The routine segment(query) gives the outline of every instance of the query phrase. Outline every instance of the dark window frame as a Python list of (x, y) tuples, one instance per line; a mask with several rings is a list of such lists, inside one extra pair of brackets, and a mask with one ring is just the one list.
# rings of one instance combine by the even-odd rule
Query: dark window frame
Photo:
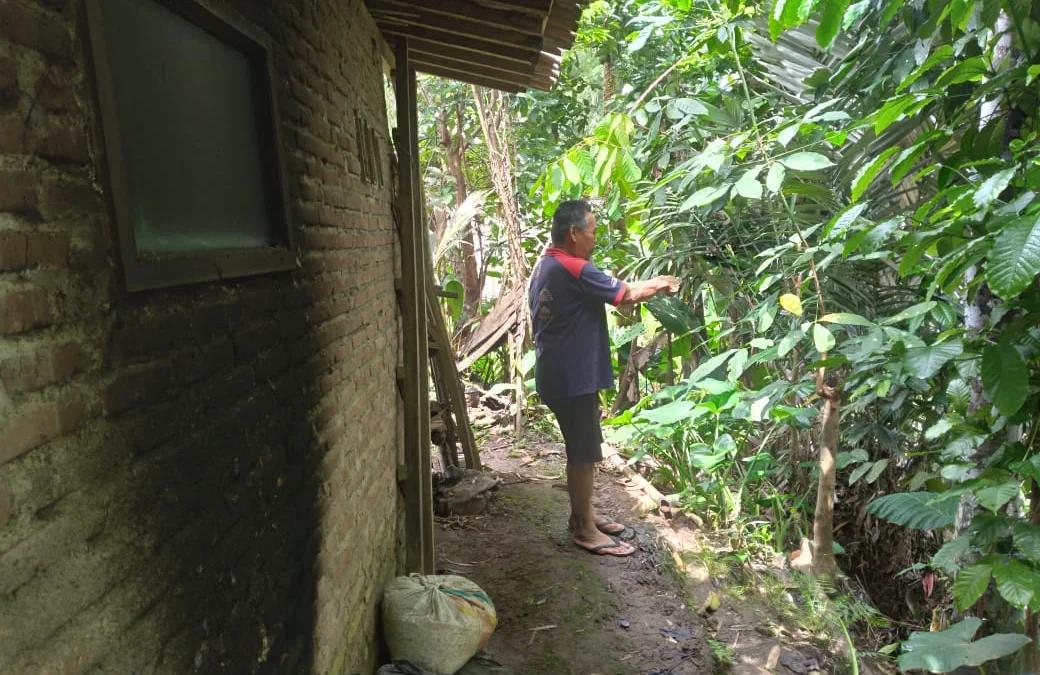
[(106, 45), (102, 14), (102, 0), (86, 0), (89, 39), (105, 149), (109, 190), (125, 283), (129, 292), (288, 271), (297, 267), (289, 209), (287, 182), (270, 37), (255, 28), (223, 15), (194, 0), (151, 0), (172, 11), (195, 26), (240, 52), (248, 59), (254, 79), (254, 105), (260, 137), (258, 149), (265, 164), (264, 187), (270, 197), (268, 208), (272, 224), (273, 246), (233, 250), (200, 250), (196, 252), (161, 254), (139, 254), (130, 213), (126, 169), (119, 131), (118, 113)]

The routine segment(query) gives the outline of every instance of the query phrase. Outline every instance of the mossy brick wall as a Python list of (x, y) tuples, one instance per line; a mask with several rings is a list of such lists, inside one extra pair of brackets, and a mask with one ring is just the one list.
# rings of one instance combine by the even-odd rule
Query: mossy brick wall
[(106, 188), (103, 150), (86, 38), (83, 0), (0, 0), (0, 673), (14, 675), (246, 673), (369, 673), (378, 660), (377, 607), (381, 586), (396, 573), (399, 513), (396, 480), (400, 399), (395, 385), (399, 322), (393, 287), (397, 254), (389, 183), (363, 179), (355, 130), (358, 115), (377, 131), (382, 176), (391, 176), (378, 33), (361, 0), (232, 0), (220, 6), (272, 35), (293, 223), (301, 267), (296, 272), (132, 294), (123, 291)]

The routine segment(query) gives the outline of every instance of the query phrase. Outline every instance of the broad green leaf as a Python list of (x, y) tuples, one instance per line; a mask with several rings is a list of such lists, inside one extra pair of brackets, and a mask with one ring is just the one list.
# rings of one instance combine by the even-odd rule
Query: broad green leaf
[(762, 184), (755, 178), (748, 178), (746, 173), (734, 186), (735, 191), (740, 195), (748, 199), (761, 199), (763, 191)]
[(836, 341), (832, 333), (823, 325), (816, 322), (813, 326), (813, 338), (816, 349), (822, 354), (829, 352), (835, 346)]
[(675, 296), (665, 295), (658, 295), (644, 302), (646, 308), (655, 319), (660, 322), (663, 327), (674, 335), (683, 335), (697, 329), (700, 325), (700, 321), (690, 308), (682, 300)]
[(749, 353), (747, 349), (738, 349), (728, 363), (728, 380), (735, 382), (743, 373), (748, 361)]
[(961, 566), (959, 560), (967, 554), (971, 549), (971, 536), (963, 535), (945, 543), (933, 556), (931, 562), (931, 566), (942, 570), (951, 573), (957, 572)]
[(727, 185), (705, 187), (698, 190), (680, 206), (679, 211), (686, 211), (696, 207), (708, 205), (721, 198), (729, 191), (731, 185)]
[(984, 57), (976, 56), (960, 62), (943, 72), (935, 82), (935, 87), (942, 89), (958, 83), (982, 80), (989, 72), (988, 65)]
[(866, 464), (862, 464), (857, 467), (856, 468), (849, 477), (849, 486), (850, 488), (859, 483), (859, 479), (863, 477), (869, 469), (874, 467), (874, 462), (867, 462)]
[(769, 400), (770, 400), (768, 396), (762, 396), (753, 402), (750, 408), (750, 419), (754, 422), (759, 422), (764, 419), (768, 408)]
[(952, 428), (951, 422), (947, 419), (943, 418), (926, 430), (924, 436), (926, 440), (934, 440), (942, 436)]
[(908, 349), (904, 357), (903, 362), (908, 371), (914, 376), (923, 379), (933, 378), (945, 364), (963, 352), (963, 344), (959, 341), (952, 341), (933, 345)]
[(867, 452), (860, 447), (848, 452), (838, 452), (836, 459), (837, 470), (842, 471), (852, 464), (865, 462), (869, 460), (869, 456)]
[(1031, 603), (1035, 590), (1040, 586), (1040, 574), (1029, 566), (1017, 560), (1010, 560), (1002, 564), (995, 565), (993, 569), (993, 575), (998, 591), (1002, 597), (1015, 607), (1023, 608)]
[(569, 156), (563, 158), (563, 171), (568, 181), (572, 184), (581, 184), (581, 174), (577, 164), (576, 165)]
[(775, 344), (773, 340), (768, 338), (756, 337), (749, 342), (750, 346), (756, 349), (767, 349), (771, 347)]
[(832, 219), (824, 229), (823, 234), (823, 238), (828, 238), (833, 237), (837, 239), (843, 237), (845, 231), (858, 219), (860, 215), (866, 208), (867, 204), (857, 204), (845, 209)]
[(1016, 525), (1014, 535), (1014, 544), (1017, 550), (1027, 558), (1035, 563), (1040, 563), (1040, 525), (1022, 522)]
[(875, 462), (868, 473), (865, 478), (867, 484), (873, 484), (882, 474), (888, 466), (889, 460), (887, 459), (882, 459)]
[(894, 316), (883, 319), (880, 323), (884, 325), (891, 325), (927, 314), (938, 304), (934, 301), (928, 301), (919, 303), (905, 309)]
[(833, 313), (822, 316), (819, 320), (820, 322), (831, 323), (842, 325), (851, 325), (869, 327), (873, 327), (876, 325), (867, 319), (857, 314), (847, 313)]
[(981, 209), (988, 206), (999, 197), (1000, 193), (1007, 187), (1016, 172), (1012, 169), (1006, 169), (986, 178), (978, 187), (973, 196), (973, 202), (976, 207)]
[(1040, 271), (1040, 213), (1014, 220), (998, 235), (990, 252), (986, 264), (986, 280), (997, 295), (1006, 300), (1010, 300), (1018, 295), (1030, 285)]
[(637, 418), (642, 418), (658, 424), (666, 425), (670, 425), (685, 419), (689, 418), (696, 404), (692, 401), (684, 400), (679, 400), (668, 403), (657, 408), (642, 410), (637, 416)]
[(954, 56), (953, 46), (947, 44), (943, 44), (932, 52), (926, 60), (906, 77), (899, 85), (896, 89), (896, 94), (900, 93), (911, 85), (922, 75), (927, 72), (937, 64)]
[(966, 411), (971, 401), (971, 390), (965, 381), (961, 379), (956, 379), (951, 381), (947, 387), (946, 392), (951, 404), (956, 411), (961, 412)]
[(946, 673), (965, 666), (977, 666), (988, 661), (1012, 654), (1030, 642), (1029, 637), (1013, 634), (996, 634), (972, 641), (983, 621), (975, 617), (969, 617), (943, 631), (933, 632), (912, 632), (902, 646), (903, 652), (899, 657), (898, 664), (901, 671), (921, 670), (934, 673)]
[(641, 321), (632, 325), (623, 327), (614, 332), (612, 336), (614, 346), (621, 346), (626, 344), (639, 337), (643, 336), (646, 332), (646, 325)]
[(993, 570), (991, 565), (984, 563), (976, 563), (965, 567), (958, 573), (953, 585), (953, 594), (958, 608), (962, 610), (966, 609), (978, 601), (989, 585)]
[(1024, 403), (1028, 393), (1029, 373), (1021, 356), (1013, 346), (1006, 344), (998, 344), (984, 348), (982, 358), (982, 375), (983, 388), (988, 400), (1004, 415), (1009, 416), (1018, 411)]
[(892, 124), (904, 115), (908, 110), (921, 104), (924, 97), (918, 95), (912, 94), (889, 99), (874, 115), (874, 127), (875, 133), (879, 135)]
[(800, 124), (792, 124), (779, 131), (777, 134), (777, 141), (781, 146), (786, 147), (797, 133), (800, 131)]
[(784, 294), (779, 297), (779, 303), (784, 310), (796, 316), (802, 316), (803, 312), (801, 301), (796, 295), (790, 294)]
[(852, 200), (857, 201), (867, 189), (892, 155), (900, 150), (900, 146), (893, 146), (884, 151), (861, 169), (854, 178), (850, 195)]
[(630, 152), (624, 151), (621, 156), (621, 165), (623, 177), (626, 182), (630, 184), (637, 182), (642, 176), (639, 166)]
[(779, 159), (788, 169), (802, 171), (811, 171), (826, 168), (833, 165), (832, 161), (824, 155), (814, 152), (807, 152), (803, 151), (794, 153), (788, 156)]
[(868, 513), (898, 525), (915, 529), (931, 530), (947, 526), (954, 522), (958, 500), (955, 496), (928, 492), (912, 492), (885, 495), (874, 500), (867, 507)]
[(1001, 484), (980, 489), (976, 494), (976, 498), (983, 507), (996, 512), (1008, 502), (1019, 494), (1021, 484), (1017, 481), (1010, 481)]
[(779, 194), (783, 183), (785, 172), (785, 166), (779, 162), (774, 162), (770, 167), (766, 177), (766, 187), (772, 194)]
[(817, 42), (821, 47), (826, 48), (830, 46), (841, 26), (842, 20), (845, 15), (849, 4), (849, 0), (825, 0), (823, 4), (819, 26), (817, 26), (816, 37)]
[(790, 353), (794, 348), (805, 336), (805, 331), (800, 328), (794, 328), (783, 338), (781, 340), (778, 346), (778, 356), (783, 357)]
[(691, 386), (713, 374), (717, 370), (723, 366), (726, 362), (737, 350), (731, 349), (723, 353), (712, 357), (703, 363), (688, 377), (687, 382)]
[(1040, 455), (1034, 455), (1027, 460), (1012, 463), (1009, 467), (1011, 470), (1025, 477), (1031, 478), (1040, 485)]

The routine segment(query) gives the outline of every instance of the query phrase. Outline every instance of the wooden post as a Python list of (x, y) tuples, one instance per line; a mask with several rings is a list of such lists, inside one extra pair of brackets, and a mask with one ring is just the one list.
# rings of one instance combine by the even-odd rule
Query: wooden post
[(395, 138), (399, 165), (399, 187), (398, 202), (402, 266), (400, 293), (403, 329), (402, 336), (403, 367), (401, 386), (404, 402), (404, 444), (405, 478), (404, 483), (406, 572), (432, 573), (433, 546), (432, 541), (432, 507), (426, 496), (432, 491), (429, 456), (429, 418), (424, 267), (425, 236), (417, 236), (422, 220), (418, 205), (415, 73), (409, 64), (407, 39), (401, 38), (396, 45), (394, 70), (398, 125)]
[(411, 105), (409, 111), (409, 144), (411, 160), (409, 167), (412, 176), (413, 188), (412, 192), (414, 220), (415, 269), (416, 288), (417, 336), (420, 347), (419, 371), (418, 375), (420, 432), (422, 440), (420, 447), (420, 481), (423, 517), (421, 527), (423, 535), (422, 568), (424, 574), (432, 574), (435, 568), (431, 439), (429, 397), (430, 368), (429, 357), (429, 333), (428, 314), (426, 310), (427, 286), (433, 284), (427, 273), (431, 258), (428, 229), (426, 222), (422, 177), (419, 170), (418, 153), (417, 81), (415, 71), (409, 64), (407, 83)]

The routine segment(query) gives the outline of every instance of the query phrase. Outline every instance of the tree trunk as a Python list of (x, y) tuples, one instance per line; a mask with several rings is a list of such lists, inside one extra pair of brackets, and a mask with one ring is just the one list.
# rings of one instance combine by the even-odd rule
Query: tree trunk
[[(456, 107), (455, 134), (451, 134), (446, 113), (442, 110), (438, 115), (439, 135), (445, 158), (445, 170), (455, 179), (455, 205), (457, 209), (468, 196), (468, 188), (464, 168), (465, 141), (462, 104), (458, 103)], [(461, 256), (462, 260), (461, 273), (464, 292), (462, 316), (460, 323), (476, 315), (480, 300), (481, 286), (477, 266), (473, 232), (474, 222), (465, 225), (462, 236)]]
[(814, 520), (814, 540), (815, 546), (812, 569), (814, 577), (826, 576), (834, 579), (837, 570), (833, 546), (833, 517), (836, 482), (836, 456), (838, 451), (840, 406), (840, 379), (820, 386), (820, 394), (824, 400), (819, 451), (820, 471)]

